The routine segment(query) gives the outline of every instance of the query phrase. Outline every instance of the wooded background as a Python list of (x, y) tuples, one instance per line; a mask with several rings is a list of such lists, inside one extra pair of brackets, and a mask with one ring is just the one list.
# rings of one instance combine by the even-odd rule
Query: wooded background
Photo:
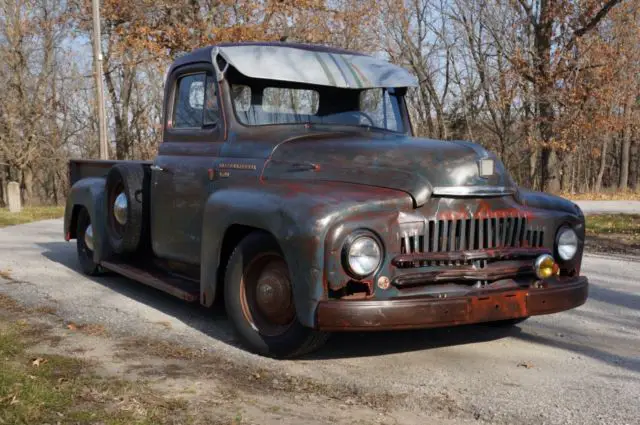
[[(521, 186), (555, 192), (597, 192), (603, 190), (640, 190), (640, 0), (297, 0), (218, 0), (103, 0), (101, 4), (103, 67), (111, 159), (135, 159), (152, 158), (161, 135), (162, 91), (166, 70), (174, 58), (197, 47), (224, 41), (267, 40), (320, 43), (381, 55), (407, 68), (419, 78), (420, 87), (410, 92), (409, 105), (416, 134), (433, 138), (474, 140), (497, 153)], [(73, 157), (98, 158), (98, 130), (91, 51), (91, 0), (0, 0), (0, 202), (4, 202), (7, 180), (19, 181), (25, 203), (61, 203), (68, 191), (67, 160)]]

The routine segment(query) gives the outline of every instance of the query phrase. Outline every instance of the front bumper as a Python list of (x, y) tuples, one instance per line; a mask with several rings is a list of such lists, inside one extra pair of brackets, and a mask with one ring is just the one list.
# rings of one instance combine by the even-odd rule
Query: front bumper
[(553, 313), (575, 308), (585, 303), (588, 293), (588, 278), (582, 276), (571, 278), (557, 278), (547, 279), (541, 288), (530, 287), (514, 289), (479, 290), (471, 295), (446, 298), (422, 297), (409, 297), (386, 300), (329, 300), (320, 302), (317, 309), (317, 328), (326, 331), (356, 331), (402, 329), (429, 328), (486, 322)]

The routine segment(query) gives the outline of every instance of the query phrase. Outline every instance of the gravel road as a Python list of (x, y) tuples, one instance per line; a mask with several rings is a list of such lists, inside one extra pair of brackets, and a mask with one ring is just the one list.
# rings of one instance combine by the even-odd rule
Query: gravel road
[(640, 201), (576, 201), (576, 202), (585, 214), (619, 213), (630, 214), (640, 214)]
[[(50, 220), (0, 229), (0, 270), (8, 279), (0, 279), (0, 291), (28, 304), (55, 306), (60, 315), (69, 321), (102, 324), (115, 334), (136, 335), (162, 339), (215, 352), (240, 363), (250, 363), (266, 369), (276, 369), (326, 383), (348, 385), (362, 392), (374, 392), (381, 389), (406, 396), (407, 417), (423, 419), (407, 420), (403, 423), (425, 423), (425, 417), (443, 418), (432, 423), (575, 424), (639, 424), (640, 413), (640, 261), (587, 255), (582, 272), (591, 280), (590, 299), (582, 308), (559, 314), (534, 318), (508, 331), (479, 326), (408, 332), (335, 335), (323, 350), (302, 360), (278, 362), (248, 354), (237, 346), (223, 313), (192, 306), (143, 285), (112, 275), (89, 280), (77, 271), (74, 243), (63, 242), (61, 234), (62, 220)], [(158, 322), (169, 322), (172, 327), (157, 326)]]

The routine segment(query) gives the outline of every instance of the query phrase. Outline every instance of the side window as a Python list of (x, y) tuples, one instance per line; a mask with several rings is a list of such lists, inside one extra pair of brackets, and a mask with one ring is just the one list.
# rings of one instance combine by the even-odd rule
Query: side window
[(215, 89), (215, 81), (203, 73), (188, 75), (180, 78), (177, 83), (173, 122), (173, 128), (200, 128), (204, 125), (208, 126), (217, 124), (219, 115), (219, 111)]
[(205, 74), (188, 75), (179, 79), (177, 85), (174, 109), (173, 128), (199, 128), (202, 126), (203, 118), (204, 92)]

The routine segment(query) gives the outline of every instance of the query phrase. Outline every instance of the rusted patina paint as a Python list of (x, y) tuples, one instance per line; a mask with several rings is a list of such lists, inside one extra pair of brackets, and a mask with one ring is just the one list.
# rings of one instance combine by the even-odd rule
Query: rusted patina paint
[(473, 265), (436, 266), (432, 267), (427, 267), (419, 272), (401, 274), (393, 280), (393, 284), (399, 287), (420, 284), (424, 284), (436, 282), (465, 280), (476, 281), (493, 281), (506, 278), (512, 278), (522, 275), (528, 275), (532, 276), (534, 273), (534, 260), (519, 260), (517, 261), (504, 261), (488, 264), (483, 268), (477, 268)]
[(553, 279), (545, 288), (525, 288), (517, 290), (512, 289), (491, 291), (479, 289), (476, 294), (462, 297), (441, 298), (427, 297), (406, 298), (386, 300), (340, 300), (324, 301), (319, 304), (317, 312), (318, 328), (327, 331), (362, 331), (427, 328), (468, 324), (519, 318), (557, 312), (580, 306), (586, 301), (588, 290), (587, 278), (582, 277), (561, 280)]
[[(168, 116), (155, 165), (168, 172), (155, 173), (151, 190), (152, 208), (152, 248), (141, 256), (167, 257), (200, 269), (200, 302), (211, 306), (226, 265), (221, 246), (234, 225), (269, 232), (277, 241), (288, 262), (297, 316), (302, 325), (329, 329), (418, 327), (465, 323), (564, 309), (579, 305), (584, 287), (568, 294), (564, 290), (574, 284), (581, 266), (584, 233), (584, 216), (572, 202), (549, 195), (518, 189), (500, 160), (476, 144), (460, 141), (439, 141), (412, 137), (407, 115), (403, 117), (406, 131), (397, 133), (336, 125), (287, 125), (245, 126), (237, 120), (228, 79), (217, 80), (221, 119), (217, 127), (173, 130)], [(474, 279), (491, 281), (518, 277), (518, 285), (539, 285), (529, 266), (533, 258), (543, 253), (555, 254), (556, 231), (563, 225), (570, 225), (578, 232), (579, 252), (572, 261), (558, 262), (561, 277), (575, 280), (556, 281), (559, 289), (542, 294), (531, 289), (510, 289), (512, 297), (505, 295), (503, 287), (489, 285), (481, 297), (434, 305), (432, 297), (424, 296), (411, 302), (402, 296), (412, 290), (399, 284), (413, 275), (418, 283)], [(86, 207), (92, 217), (96, 242), (94, 262), (109, 260), (110, 252), (105, 238), (104, 175), (115, 162), (72, 161), (70, 167), (72, 186), (65, 215), (64, 235), (74, 238), (74, 218), (78, 207)], [(353, 232), (365, 229), (378, 237), (385, 251), (381, 266), (374, 274), (359, 280), (346, 273), (341, 257), (346, 239)], [(515, 219), (529, 236), (515, 236), (502, 229), (501, 240), (478, 229), (478, 239), (497, 240), (476, 250), (457, 229), (458, 221)], [(164, 109), (171, 112), (175, 82), (186, 72), (213, 72), (210, 47), (179, 57), (168, 72)], [(440, 248), (406, 251), (400, 245), (405, 232), (423, 229), (435, 220), (453, 224), (436, 239)], [(489, 196), (441, 196), (434, 189), (465, 189), (486, 187), (505, 187), (504, 194)], [(496, 166), (492, 176), (479, 176), (478, 160), (494, 157)], [(492, 260), (485, 269), (454, 263), (480, 260)], [(351, 285), (361, 289), (338, 300), (331, 298)], [(483, 302), (487, 299), (499, 306), (500, 314), (486, 309)], [(374, 284), (380, 279), (395, 283), (383, 290)], [(448, 266), (426, 267), (426, 262), (449, 262)], [(128, 269), (131, 276), (141, 281), (147, 277)], [(401, 114), (408, 115), (403, 103)]]
[(533, 258), (543, 254), (551, 254), (550, 250), (546, 248), (498, 248), (494, 249), (443, 252), (435, 252), (404, 254), (393, 257), (392, 264), (398, 267), (401, 267), (406, 264), (412, 264), (416, 262), (429, 261), (470, 261), (486, 259), (503, 260), (517, 258)]

